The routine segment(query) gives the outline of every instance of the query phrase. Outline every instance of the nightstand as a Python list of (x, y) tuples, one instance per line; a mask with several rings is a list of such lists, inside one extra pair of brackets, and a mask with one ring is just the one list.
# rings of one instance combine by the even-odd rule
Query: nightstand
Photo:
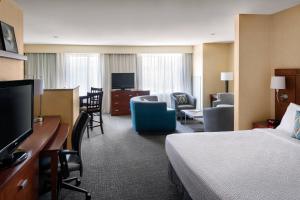
[(275, 128), (275, 126), (273, 125), (268, 125), (268, 122), (266, 121), (262, 121), (258, 122), (254, 122), (253, 124), (253, 128)]

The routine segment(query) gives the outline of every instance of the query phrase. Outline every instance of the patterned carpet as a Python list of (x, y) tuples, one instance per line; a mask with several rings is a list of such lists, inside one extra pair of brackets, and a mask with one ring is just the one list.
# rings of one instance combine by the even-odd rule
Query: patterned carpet
[[(92, 195), (92, 199), (103, 200), (177, 200), (179, 199), (174, 186), (169, 180), (168, 175), (168, 159), (166, 155), (164, 147), (165, 135), (138, 135), (132, 130), (129, 117), (112, 117), (106, 114), (104, 117), (104, 135), (100, 135), (100, 129), (96, 128), (90, 135), (90, 139), (84, 138), (83, 145), (83, 154), (84, 172), (81, 187), (88, 189)], [(62, 189), (60, 199), (70, 200), (85, 199), (85, 195), (75, 192)], [(190, 130), (179, 124), (179, 132), (185, 132)], [(49, 193), (39, 199), (49, 199)]]

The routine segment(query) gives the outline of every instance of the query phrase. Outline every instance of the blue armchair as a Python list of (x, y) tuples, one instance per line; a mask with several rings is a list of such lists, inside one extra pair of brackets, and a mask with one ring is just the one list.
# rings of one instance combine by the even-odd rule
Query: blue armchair
[(140, 133), (145, 132), (154, 132), (158, 133), (165, 132), (174, 132), (176, 129), (176, 114), (175, 110), (167, 108), (166, 102), (158, 102), (157, 97), (155, 96), (140, 96), (131, 98), (130, 103), (131, 115), (132, 125), (135, 130)]

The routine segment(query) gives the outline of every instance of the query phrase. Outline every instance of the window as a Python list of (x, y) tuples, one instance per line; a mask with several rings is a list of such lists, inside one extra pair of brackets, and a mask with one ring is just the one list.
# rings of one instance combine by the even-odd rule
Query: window
[(66, 53), (64, 56), (65, 81), (65, 87), (75, 87), (79, 85), (80, 85), (80, 87), (79, 91), (80, 95), (86, 95), (87, 93), (90, 89), (90, 87), (102, 87), (102, 74), (103, 68), (101, 63), (102, 59), (100, 59), (100, 55), (98, 54), (74, 53)]
[(192, 69), (192, 58), (191, 54), (140, 54), (138, 57), (138, 67), (139, 75), (138, 79), (139, 83), (139, 89), (150, 90), (151, 94), (158, 96), (160, 101), (166, 101), (169, 105), (170, 101), (170, 93), (175, 92), (184, 92), (191, 93)]

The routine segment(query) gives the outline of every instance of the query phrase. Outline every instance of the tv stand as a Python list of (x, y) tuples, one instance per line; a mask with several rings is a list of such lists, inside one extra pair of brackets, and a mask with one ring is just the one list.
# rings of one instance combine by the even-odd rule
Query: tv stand
[(0, 167), (1, 169), (11, 167), (16, 165), (26, 160), (28, 156), (28, 153), (26, 151), (18, 149), (19, 150), (17, 150), (8, 156), (8, 157), (1, 160), (0, 161)]
[(111, 115), (114, 116), (126, 115), (130, 115), (130, 99), (133, 97), (138, 96), (149, 95), (150, 93), (150, 91), (137, 90), (117, 90), (111, 92)]

